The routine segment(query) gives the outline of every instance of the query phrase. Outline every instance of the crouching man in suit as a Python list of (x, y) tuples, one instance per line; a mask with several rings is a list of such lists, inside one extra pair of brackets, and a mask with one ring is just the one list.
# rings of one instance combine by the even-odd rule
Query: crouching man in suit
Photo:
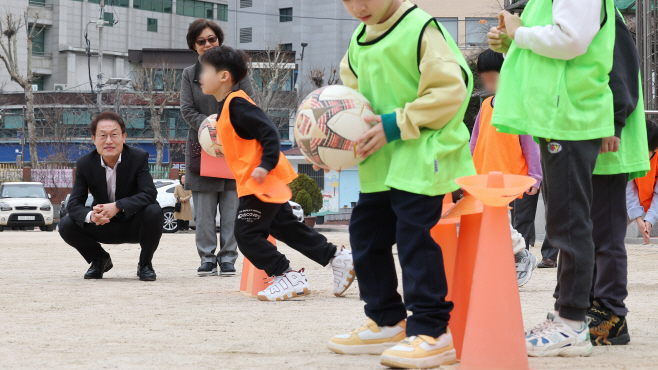
[[(125, 145), (126, 135), (124, 120), (115, 112), (101, 112), (91, 123), (92, 139), (97, 149), (78, 159), (73, 188), (68, 204), (69, 215), (63, 218), (59, 224), (59, 232), (64, 241), (75, 248), (91, 266), (83, 278), (88, 279), (101, 279), (113, 266), (110, 256), (99, 243), (111, 244), (138, 243), (142, 246), (137, 272), (139, 279), (145, 281), (153, 281), (157, 279), (151, 261), (160, 241), (164, 219), (162, 210), (156, 200), (157, 192), (148, 168), (148, 153), (143, 150)], [(84, 207), (89, 192), (94, 196), (93, 209)]]

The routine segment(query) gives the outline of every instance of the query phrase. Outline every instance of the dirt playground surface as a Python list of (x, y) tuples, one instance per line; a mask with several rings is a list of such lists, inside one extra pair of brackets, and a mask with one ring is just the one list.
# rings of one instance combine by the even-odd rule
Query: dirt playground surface
[[(286, 246), (279, 246), (297, 269), (304, 267), (313, 293), (306, 298), (283, 302), (262, 302), (239, 293), (239, 277), (196, 277), (199, 261), (192, 234), (164, 235), (153, 263), (159, 279), (155, 282), (139, 282), (135, 275), (139, 251), (139, 245), (108, 246), (115, 267), (100, 281), (82, 280), (88, 266), (79, 254), (61, 240), (56, 232), (2, 232), (0, 239), (0, 369), (268, 369), (382, 369), (376, 356), (339, 356), (327, 350), (326, 343), (333, 334), (347, 333), (364, 324), (363, 306), (355, 283), (343, 299), (332, 296), (332, 271), (311, 262)], [(567, 358), (529, 359), (533, 369), (658, 369), (658, 246), (629, 246), (629, 323), (631, 342), (628, 346), (596, 348), (590, 358)], [(537, 269), (529, 283), (520, 290), (526, 329), (540, 323), (551, 308), (556, 269)], [(348, 233), (326, 233), (329, 241), (349, 245)], [(482, 335), (495, 342), (497, 334), (482, 327)], [(531, 250), (539, 256), (539, 246)], [(236, 270), (241, 271), (241, 256)]]

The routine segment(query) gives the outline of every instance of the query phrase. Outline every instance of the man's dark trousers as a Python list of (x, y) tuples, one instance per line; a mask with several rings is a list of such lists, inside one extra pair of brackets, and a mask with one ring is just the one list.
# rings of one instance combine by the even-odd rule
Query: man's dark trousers
[[(358, 203), (352, 214), (349, 230), (356, 275), (361, 295), (366, 304), (365, 311), (366, 315), (380, 326), (393, 326), (407, 317), (407, 309), (413, 313), (408, 319), (406, 329), (407, 336), (418, 335), (427, 335), (435, 338), (445, 333), (453, 303), (445, 300), (447, 288), (441, 248), (430, 235), (430, 231), (439, 221), (442, 209), (443, 196), (428, 196), (392, 189), (390, 191), (360, 194)], [(398, 281), (392, 248), (396, 243), (402, 274), (404, 297), (404, 303), (397, 291)]]
[(81, 226), (69, 216), (62, 218), (59, 224), (59, 232), (64, 241), (78, 250), (89, 264), (96, 258), (110, 256), (99, 243), (110, 244), (138, 243), (142, 246), (139, 261), (142, 266), (149, 265), (158, 246), (163, 231), (162, 227), (164, 219), (161, 207), (157, 204), (149, 204), (127, 219), (118, 220), (114, 217), (108, 224), (97, 226), (93, 223), (85, 223)]
[(550, 243), (560, 250), (555, 294), (555, 309), (564, 319), (584, 322), (587, 310), (590, 306), (589, 297), (592, 282), (595, 249), (592, 234), (593, 226), (591, 216), (593, 191), (592, 176), (602, 144), (602, 139), (575, 141), (551, 140), (539, 139), (547, 205), (547, 233)]

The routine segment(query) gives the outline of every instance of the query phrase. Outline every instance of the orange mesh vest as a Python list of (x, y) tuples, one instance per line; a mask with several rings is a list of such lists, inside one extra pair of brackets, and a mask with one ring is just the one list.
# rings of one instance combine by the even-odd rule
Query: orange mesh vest
[(654, 189), (657, 181), (658, 175), (657, 164), (658, 166), (658, 155), (654, 155), (650, 163), (651, 165), (650, 170), (647, 175), (641, 178), (637, 178), (634, 180), (638, 189), (639, 195), (639, 200), (641, 204), (644, 208), (645, 213), (649, 210), (652, 201)]
[[(256, 105), (243, 90), (239, 90), (228, 95), (225, 102), (220, 116), (216, 125), (218, 134), (228, 165), (236, 180), (237, 186), (238, 197), (242, 197), (253, 194), (245, 185), (255, 168), (260, 164), (263, 151), (261, 144), (258, 140), (245, 140), (237, 135), (230, 120), (229, 107), (232, 99), (238, 97), (242, 98)], [(294, 180), (297, 176), (293, 168), (281, 152), (277, 166), (267, 176), (274, 176), (288, 184)]]
[(495, 127), (491, 126), (491, 121), (494, 110), (492, 104), (493, 96), (483, 102), (480, 115), (480, 120), (479, 133), (473, 155), (473, 159), (476, 170), (478, 174), (487, 174), (492, 171), (498, 171), (508, 174), (528, 176), (528, 165), (522, 151), (518, 135), (508, 134), (497, 132)]

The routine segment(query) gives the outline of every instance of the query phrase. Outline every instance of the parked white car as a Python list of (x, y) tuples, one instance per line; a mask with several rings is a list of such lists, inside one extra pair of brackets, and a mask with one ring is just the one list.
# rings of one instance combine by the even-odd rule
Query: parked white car
[[(175, 188), (180, 182), (177, 180), (154, 180), (154, 183), (158, 191), (157, 200), (163, 210), (164, 216), (164, 223), (163, 228), (165, 233), (173, 233), (178, 230), (178, 226), (174, 216), (174, 209), (176, 201), (174, 196)], [(289, 201), (295, 215), (300, 222), (304, 221), (303, 211), (300, 205), (294, 202)], [(220, 223), (220, 218), (219, 211), (218, 209), (216, 219), (216, 226), (219, 227)], [(195, 220), (190, 220), (190, 227), (195, 228)], [(194, 209), (194, 204), (192, 199), (189, 200), (193, 211)]]
[(39, 182), (5, 182), (0, 187), (0, 231), (7, 229), (21, 229), (32, 228), (37, 226), (43, 231), (53, 231), (54, 210), (50, 199), (50, 195), (46, 193), (43, 184)]

